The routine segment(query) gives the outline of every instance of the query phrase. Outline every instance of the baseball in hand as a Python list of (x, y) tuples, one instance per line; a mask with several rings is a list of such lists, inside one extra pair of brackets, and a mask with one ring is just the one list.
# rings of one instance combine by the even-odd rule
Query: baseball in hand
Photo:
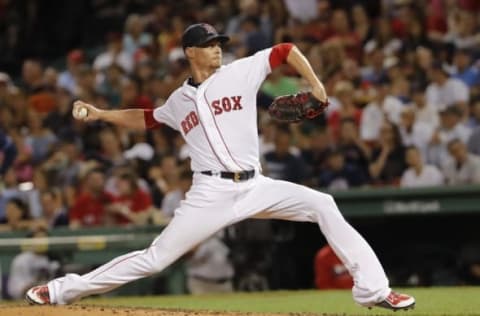
[(77, 112), (77, 118), (82, 119), (86, 117), (87, 117), (88, 113), (88, 111), (86, 107), (81, 107)]

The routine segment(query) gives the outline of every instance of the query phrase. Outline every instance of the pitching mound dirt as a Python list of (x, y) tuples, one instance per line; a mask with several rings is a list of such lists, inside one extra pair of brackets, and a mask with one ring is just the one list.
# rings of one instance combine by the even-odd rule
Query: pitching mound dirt
[(70, 306), (26, 306), (0, 307), (0, 315), (3, 316), (191, 316), (189, 315), (198, 316), (270, 316), (316, 316), (320, 315), (325, 316), (335, 316), (333, 315), (302, 313), (276, 314), (268, 313), (237, 313), (229, 312), (207, 311), (166, 310), (139, 308), (118, 308), (78, 305)]

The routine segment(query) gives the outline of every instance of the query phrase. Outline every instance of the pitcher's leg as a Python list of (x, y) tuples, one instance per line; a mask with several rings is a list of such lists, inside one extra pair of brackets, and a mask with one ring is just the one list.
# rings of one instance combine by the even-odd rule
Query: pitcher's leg
[(187, 211), (182, 211), (181, 215), (177, 214), (161, 234), (152, 242), (151, 246), (143, 250), (130, 253), (116, 258), (94, 270), (84, 275), (68, 274), (64, 277), (50, 281), (48, 285), (51, 304), (68, 304), (89, 295), (107, 292), (127, 283), (153, 274), (161, 271), (194, 246), (228, 224), (232, 221), (232, 213), (224, 210), (213, 210), (191, 209)]
[(354, 279), (353, 295), (356, 302), (363, 305), (368, 305), (382, 301), (391, 291), (384, 271), (377, 257), (369, 245), (364, 239), (342, 216), (332, 196), (293, 183), (263, 178), (255, 189), (242, 203), (246, 208), (248, 204), (262, 211), (254, 216), (258, 218), (272, 218), (299, 221), (317, 222), (323, 234), (332, 248), (350, 272)]

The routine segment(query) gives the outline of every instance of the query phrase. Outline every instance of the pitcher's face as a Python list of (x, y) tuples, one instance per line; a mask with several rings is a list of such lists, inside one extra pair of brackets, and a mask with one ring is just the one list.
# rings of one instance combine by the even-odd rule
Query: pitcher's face
[(219, 68), (222, 64), (222, 51), (221, 42), (217, 40), (213, 40), (201, 46), (192, 47), (186, 48), (191, 51), (187, 54), (192, 62), (201, 68), (215, 68), (213, 69)]

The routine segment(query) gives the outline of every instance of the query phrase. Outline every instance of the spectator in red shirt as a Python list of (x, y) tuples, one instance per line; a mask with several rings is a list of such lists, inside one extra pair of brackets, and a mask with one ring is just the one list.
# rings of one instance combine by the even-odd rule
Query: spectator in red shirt
[(124, 173), (117, 176), (115, 184), (118, 192), (118, 196), (114, 197), (113, 203), (107, 207), (108, 217), (108, 221), (118, 225), (134, 224), (135, 225), (142, 225), (146, 224), (151, 214), (152, 209), (152, 199), (149, 193), (141, 189), (138, 185), (138, 180), (135, 174), (129, 173)]
[(75, 200), (69, 214), (70, 226), (72, 228), (95, 226), (99, 226), (105, 224), (105, 207), (112, 202), (113, 198), (110, 194), (104, 191), (105, 179), (104, 173), (100, 168), (95, 168), (88, 171), (84, 178), (82, 190)]
[(346, 268), (333, 251), (329, 245), (325, 245), (316, 253), (314, 264), (315, 286), (319, 289), (349, 289), (353, 287), (353, 279)]

